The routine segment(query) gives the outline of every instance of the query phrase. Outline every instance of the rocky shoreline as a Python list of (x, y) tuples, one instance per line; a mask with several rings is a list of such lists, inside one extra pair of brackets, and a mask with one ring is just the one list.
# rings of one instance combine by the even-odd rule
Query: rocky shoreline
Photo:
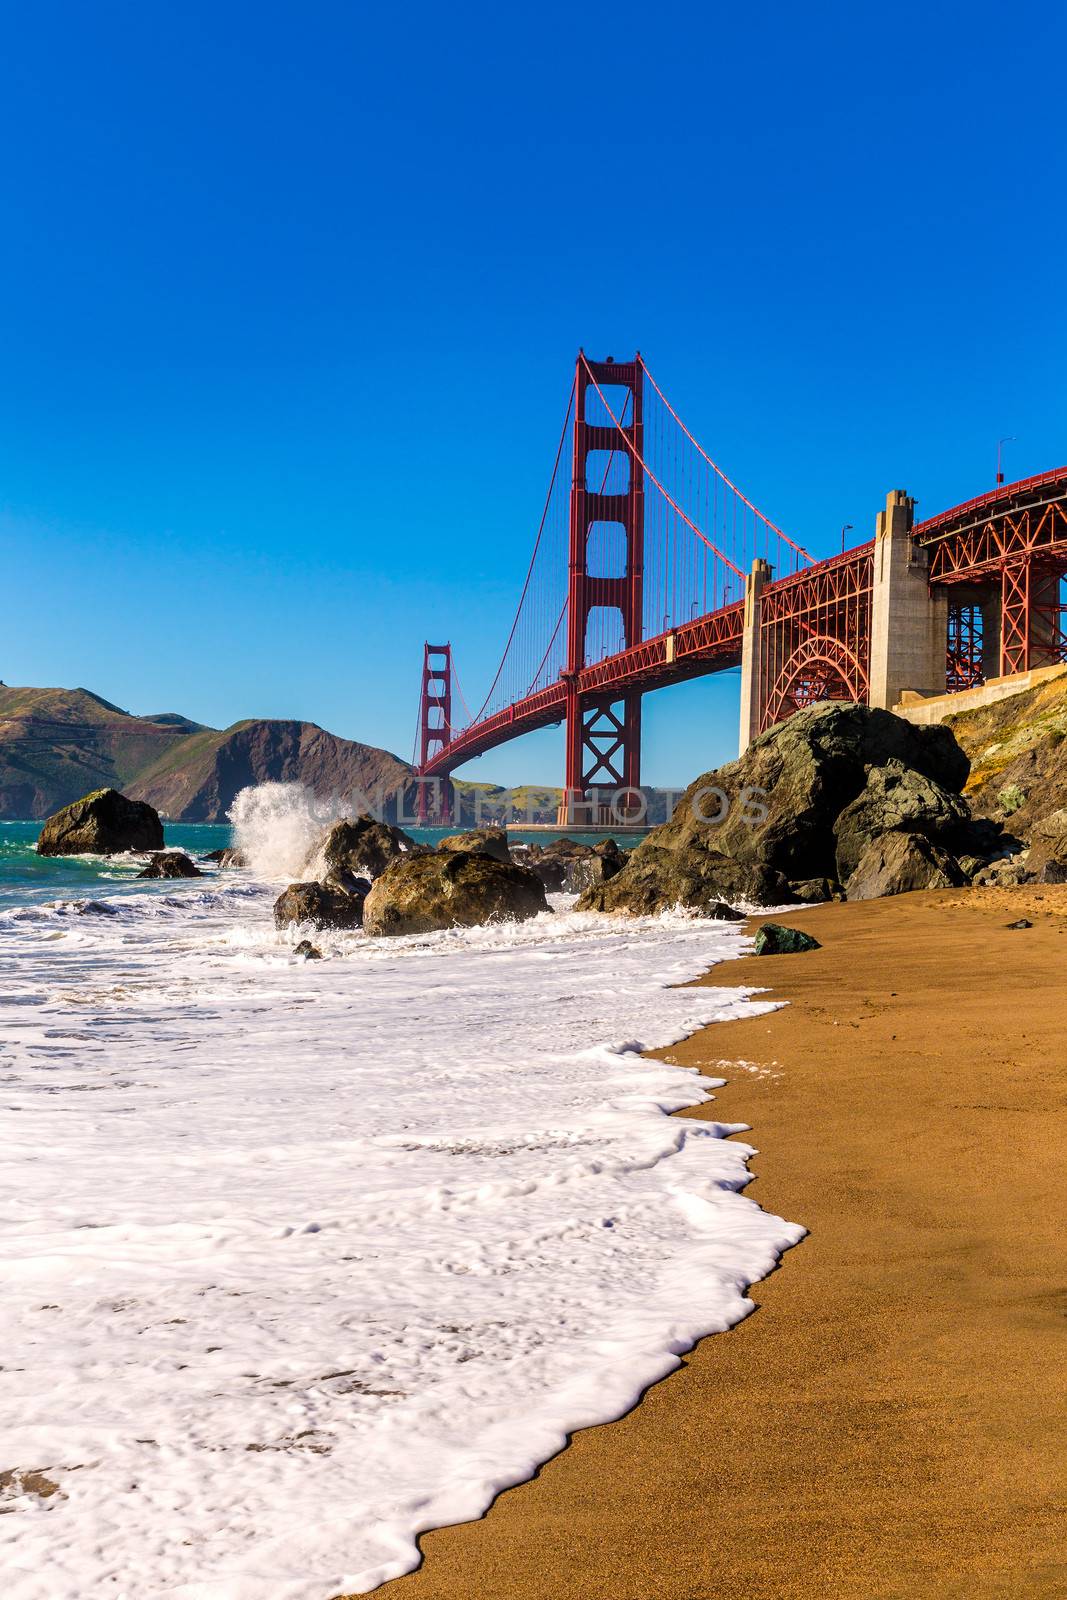
[[(967, 754), (946, 725), (918, 726), (890, 713), (850, 703), (824, 702), (802, 710), (757, 738), (739, 759), (698, 778), (685, 792), (673, 816), (628, 852), (609, 837), (593, 845), (564, 837), (547, 844), (511, 845), (503, 829), (483, 828), (447, 836), (434, 846), (421, 843), (394, 824), (363, 814), (333, 822), (310, 847), (300, 876), (274, 902), (275, 925), (302, 931), (363, 928), (374, 936), (398, 936), (535, 916), (549, 911), (548, 894), (577, 894), (577, 910), (646, 917), (679, 907), (709, 917), (733, 916), (738, 908), (864, 900), (919, 890), (1064, 879), (1067, 874), (1067, 809), (1044, 807), (1030, 841), (1013, 830), (1011, 817), (976, 814), (965, 791), (971, 769)], [(185, 854), (164, 850), (162, 823), (151, 805), (99, 789), (46, 821), (37, 846), (41, 854), (133, 851), (149, 854), (145, 877), (195, 877), (200, 871)], [(239, 848), (211, 853), (219, 869), (246, 865)]]

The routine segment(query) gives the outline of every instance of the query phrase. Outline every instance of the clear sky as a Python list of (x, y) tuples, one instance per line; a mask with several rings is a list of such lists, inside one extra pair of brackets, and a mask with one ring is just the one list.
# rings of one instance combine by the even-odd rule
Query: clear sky
[[(818, 554), (833, 551), (845, 522), (866, 538), (888, 487), (908, 488), (924, 515), (992, 486), (1000, 435), (1010, 478), (1067, 460), (1067, 142), (1063, 115), (1067, 12), (1061, 4), (576, 5), (287, 3), (194, 0), (7, 4), (0, 99), (0, 574), (0, 675), (7, 683), (84, 685), (137, 712), (176, 710), (221, 727), (244, 716), (297, 716), (410, 757), (423, 638), (451, 637), (469, 700), (487, 687), (528, 560), (578, 346), (620, 358), (638, 346), (690, 428), (763, 510)], [(736, 748), (736, 674), (663, 691), (646, 699), (645, 780), (681, 781)], [(504, 782), (562, 780), (561, 735), (547, 732), (484, 756), (467, 773)]]

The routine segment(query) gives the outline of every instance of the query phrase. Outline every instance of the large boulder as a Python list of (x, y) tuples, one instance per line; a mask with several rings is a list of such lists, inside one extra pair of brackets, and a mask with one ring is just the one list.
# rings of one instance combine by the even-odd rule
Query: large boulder
[(187, 854), (181, 851), (165, 851), (154, 854), (147, 865), (137, 876), (142, 879), (182, 879), (197, 878), (203, 875)]
[(921, 772), (894, 758), (883, 766), (871, 768), (863, 791), (838, 815), (833, 828), (836, 844), (837, 877), (843, 882), (851, 875), (869, 843), (887, 833), (897, 831), (919, 833), (950, 846), (961, 845), (966, 840), (971, 821), (969, 807), (961, 798)]
[(90, 853), (111, 855), (127, 852), (143, 853), (164, 850), (163, 827), (157, 812), (147, 803), (130, 800), (114, 789), (101, 789), (87, 795), (48, 818), (41, 829), (36, 849), (41, 856), (61, 856)]
[(438, 844), (437, 849), (446, 853), (466, 851), (482, 852), (506, 863), (512, 860), (505, 831), (501, 829), (489, 828), (481, 828), (443, 838)]
[(425, 933), (453, 927), (469, 927), (494, 921), (523, 920), (547, 909), (544, 887), (538, 877), (527, 868), (479, 852), (459, 851), (448, 853), (436, 852), (396, 859), (374, 882), (364, 906), (364, 928), (368, 934), (390, 936)]
[(894, 762), (955, 796), (967, 778), (968, 760), (944, 726), (918, 727), (885, 711), (843, 702), (823, 702), (800, 711), (755, 739), (739, 759), (698, 779), (688, 788), (669, 822), (654, 830), (635, 848), (624, 868), (609, 881), (585, 891), (578, 909), (645, 914), (678, 904), (697, 909), (721, 899), (767, 905), (797, 898), (797, 887), (816, 879), (837, 880), (837, 839), (833, 828), (839, 816), (865, 790), (871, 771)]
[(333, 878), (323, 882), (304, 882), (291, 884), (278, 898), (274, 906), (274, 920), (277, 928), (282, 929), (292, 925), (307, 925), (317, 929), (354, 929), (362, 925), (364, 904), (369, 885), (364, 881), (346, 877), (343, 882)]
[(372, 880), (381, 874), (392, 861), (405, 855), (421, 853), (423, 849), (412, 837), (399, 828), (375, 819), (367, 813), (355, 818), (345, 819), (333, 825), (319, 842), (314, 853), (315, 857), (321, 856), (329, 870), (344, 870), (357, 877), (364, 877)]
[(848, 900), (865, 900), (923, 889), (939, 889), (962, 886), (967, 880), (956, 859), (944, 848), (923, 834), (894, 831), (870, 841), (862, 853), (854, 870), (845, 885)]

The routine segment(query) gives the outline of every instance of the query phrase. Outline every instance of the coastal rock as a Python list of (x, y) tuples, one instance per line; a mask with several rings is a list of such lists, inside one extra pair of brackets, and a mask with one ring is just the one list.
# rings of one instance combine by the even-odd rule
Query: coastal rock
[(734, 908), (725, 902), (717, 902), (703, 908), (703, 914), (711, 920), (717, 920), (735, 922), (747, 920), (747, 914)]
[(678, 905), (699, 909), (715, 899), (773, 905), (790, 899), (790, 885), (838, 878), (835, 822), (866, 788), (871, 770), (896, 762), (955, 796), (967, 778), (968, 760), (944, 726), (918, 727), (885, 711), (850, 703), (824, 702), (804, 709), (759, 736), (736, 761), (698, 778), (687, 790), (670, 821), (648, 834), (614, 878), (585, 892), (578, 909), (646, 914)]
[(771, 922), (761, 924), (757, 931), (754, 943), (754, 955), (767, 955), (800, 953), (821, 948), (820, 942), (802, 930)]
[(1038, 881), (1046, 883), (1058, 883), (1067, 882), (1067, 810), (1058, 808), (1046, 816), (1038, 819), (1033, 826), (1031, 844), (1027, 861), (1027, 871)]
[(555, 893), (564, 891), (566, 877), (566, 863), (561, 857), (545, 855), (542, 847), (535, 845), (523, 849), (519, 861), (539, 878), (547, 892)]
[(793, 881), (788, 886), (790, 899), (805, 903), (824, 903), (839, 896), (844, 897), (838, 881), (825, 878), (814, 878), (812, 879)]
[(622, 870), (628, 858), (629, 852), (623, 852), (613, 837), (599, 842), (594, 847), (592, 859), (586, 857), (586, 866), (591, 875), (588, 884), (580, 884), (581, 888), (608, 882)]
[(205, 853), (200, 857), (203, 861), (212, 863), (221, 868), (247, 868), (247, 861), (243, 851), (235, 847), (223, 847)]
[(530, 846), (525, 860), (550, 890), (579, 894), (591, 887), (608, 881), (620, 871), (628, 856), (612, 837), (592, 845), (564, 837), (546, 846)]
[(475, 851), (489, 855), (503, 862), (510, 862), (512, 858), (508, 845), (506, 833), (502, 829), (481, 828), (443, 838), (437, 845), (437, 849), (444, 852)]
[(164, 851), (153, 855), (148, 864), (137, 876), (141, 879), (188, 879), (204, 876), (186, 853), (179, 851)]
[(362, 894), (350, 892), (336, 883), (302, 882), (289, 885), (274, 904), (274, 920), (277, 928), (306, 924), (318, 929), (354, 929), (362, 925), (364, 898)]
[(364, 908), (364, 927), (368, 934), (389, 936), (426, 933), (452, 927), (470, 927), (493, 921), (523, 920), (547, 909), (544, 887), (538, 877), (527, 868), (479, 852), (459, 851), (450, 853), (436, 852), (395, 860), (373, 884)]
[(364, 813), (358, 817), (345, 819), (333, 825), (318, 843), (312, 856), (321, 855), (329, 869), (346, 871), (358, 877), (376, 879), (391, 862), (405, 855), (421, 853), (425, 849), (401, 829)]
[(303, 939), (294, 948), (294, 955), (302, 957), (306, 960), (322, 960), (322, 951), (309, 940)]
[(38, 855), (61, 856), (88, 853), (110, 854), (158, 851), (164, 848), (163, 828), (158, 813), (148, 804), (130, 800), (114, 789), (100, 789), (63, 808), (44, 823), (36, 847)]
[(1003, 856), (993, 861), (972, 876), (974, 884), (979, 887), (1016, 887), (1033, 880), (1038, 874), (1030, 869), (1030, 851), (1023, 850), (1014, 856)]
[(692, 846), (673, 849), (651, 844), (652, 835), (631, 853), (628, 864), (609, 880), (593, 886), (582, 894), (575, 909), (648, 916), (677, 907), (715, 915), (715, 908), (726, 902), (743, 901), (752, 904), (777, 904), (789, 899), (788, 884), (782, 875), (758, 865), (741, 862), (721, 853)]
[(323, 881), (326, 886), (364, 901), (371, 887), (371, 881), (364, 877), (358, 877), (342, 867), (328, 871)]
[(967, 881), (955, 858), (939, 844), (919, 833), (891, 832), (871, 841), (863, 852), (845, 887), (848, 900), (865, 900), (923, 889), (938, 889), (961, 886)]
[(837, 877), (843, 882), (850, 876), (870, 842), (889, 832), (899, 831), (923, 834), (948, 845), (965, 837), (971, 820), (966, 802), (934, 780), (893, 758), (883, 766), (871, 768), (863, 791), (838, 815), (833, 828), (836, 844)]

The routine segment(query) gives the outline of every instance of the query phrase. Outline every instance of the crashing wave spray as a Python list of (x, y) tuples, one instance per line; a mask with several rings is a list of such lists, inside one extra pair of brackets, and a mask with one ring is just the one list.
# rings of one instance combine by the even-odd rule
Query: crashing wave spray
[(249, 869), (259, 875), (270, 878), (314, 876), (316, 871), (315, 848), (325, 829), (346, 814), (347, 806), (335, 796), (324, 800), (299, 783), (270, 782), (240, 790), (228, 814), (234, 830), (234, 844), (242, 853)]

